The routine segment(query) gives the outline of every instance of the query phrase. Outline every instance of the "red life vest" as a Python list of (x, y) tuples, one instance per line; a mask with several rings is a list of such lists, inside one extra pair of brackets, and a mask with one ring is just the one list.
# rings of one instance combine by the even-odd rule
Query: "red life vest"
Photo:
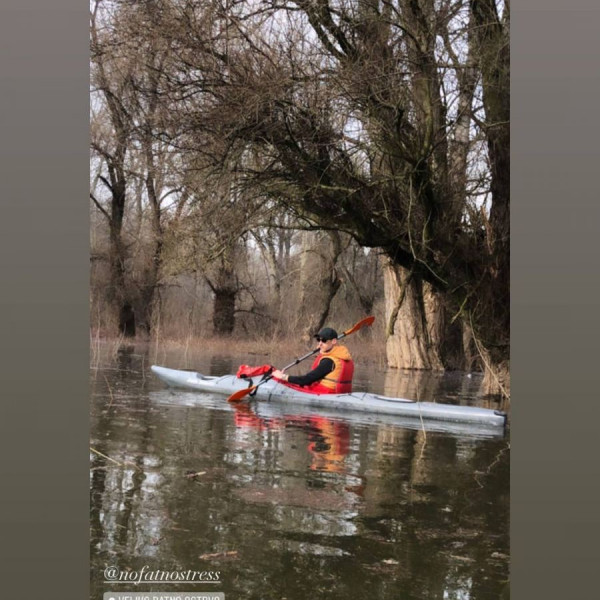
[(321, 380), (310, 386), (306, 386), (303, 390), (320, 393), (350, 393), (352, 390), (352, 381), (354, 369), (354, 363), (348, 350), (345, 346), (335, 345), (330, 352), (319, 354), (312, 365), (312, 369), (316, 368), (322, 359), (327, 358), (331, 359), (334, 363), (334, 370)]
[(275, 368), (270, 365), (264, 365), (255, 367), (243, 364), (239, 368), (236, 374), (237, 378), (249, 378), (268, 373)]

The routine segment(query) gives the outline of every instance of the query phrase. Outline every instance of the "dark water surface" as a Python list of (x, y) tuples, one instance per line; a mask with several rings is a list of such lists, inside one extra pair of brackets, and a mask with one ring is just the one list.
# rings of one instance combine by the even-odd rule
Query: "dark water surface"
[[(175, 368), (193, 368), (207, 374), (219, 375), (234, 372), (241, 362), (261, 364), (247, 356), (194, 356), (185, 351), (157, 354), (145, 346), (114, 348), (96, 348), (91, 376), (91, 598), (100, 600), (105, 592), (138, 592), (165, 591), (182, 593), (224, 592), (226, 600), (391, 599), (486, 599), (508, 597), (509, 561), (509, 434), (492, 437), (457, 431), (433, 431), (426, 428), (304, 414), (283, 413), (267, 416), (250, 404), (235, 409), (223, 396), (168, 390), (148, 371), (152, 362)], [(358, 366), (354, 388), (397, 396), (500, 408), (494, 401), (478, 397), (479, 377), (371, 370)], [(133, 574), (143, 571), (218, 572), (219, 583), (105, 583), (105, 569), (112, 566)]]

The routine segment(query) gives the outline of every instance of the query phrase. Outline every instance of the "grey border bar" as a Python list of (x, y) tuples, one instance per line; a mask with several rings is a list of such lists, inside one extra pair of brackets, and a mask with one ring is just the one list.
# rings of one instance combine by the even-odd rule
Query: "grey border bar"
[(512, 5), (512, 205), (512, 334), (511, 590), (515, 598), (590, 598), (597, 594), (597, 566), (600, 562), (598, 453), (595, 442), (600, 414), (598, 396), (599, 277), (597, 240), (600, 211), (598, 174), (600, 170), (600, 102), (598, 70), (600, 11), (596, 2), (525, 0)]
[[(17, 597), (82, 598), (87, 596), (87, 307), (87, 80), (87, 5), (76, 0), (44, 1), (5, 0), (0, 9), (0, 90), (1, 172), (0, 259), (2, 278), (0, 305), (2, 336), (0, 374), (3, 388), (0, 465), (3, 491), (1, 506), (3, 541), (0, 560), (4, 594), (14, 591)], [(513, 349), (512, 578), (516, 597), (593, 598), (598, 557), (598, 480), (595, 440), (600, 408), (597, 397), (598, 281), (597, 273), (598, 199), (598, 37), (600, 15), (595, 0), (568, 2), (525, 0), (512, 5), (513, 105), (513, 233), (512, 330)]]
[(2, 492), (0, 499), (0, 577), (5, 598), (85, 598), (89, 596), (88, 423), (88, 271), (89, 259), (88, 190), (88, 97), (88, 6), (79, 0), (3, 0), (0, 10), (0, 255), (1, 275), (0, 283), (0, 377), (2, 398), (0, 402), (0, 477)]

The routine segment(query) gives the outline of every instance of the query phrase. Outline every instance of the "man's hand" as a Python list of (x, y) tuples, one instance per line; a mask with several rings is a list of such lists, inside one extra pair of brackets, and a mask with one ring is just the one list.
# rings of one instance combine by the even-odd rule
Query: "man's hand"
[(276, 369), (272, 372), (272, 376), (278, 379), (285, 381), (287, 381), (288, 375), (286, 375), (283, 371)]

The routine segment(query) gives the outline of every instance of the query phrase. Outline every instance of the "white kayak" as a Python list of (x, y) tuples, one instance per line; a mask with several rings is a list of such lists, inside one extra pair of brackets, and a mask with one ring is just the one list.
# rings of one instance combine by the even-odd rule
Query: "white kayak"
[[(299, 406), (386, 415), (398, 415), (415, 419), (434, 420), (505, 428), (506, 420), (506, 413), (496, 410), (476, 407), (414, 401), (407, 399), (390, 397), (366, 392), (356, 392), (341, 394), (318, 394), (301, 392), (271, 379), (259, 385), (253, 398), (264, 401), (272, 401)], [(161, 381), (172, 387), (230, 395), (260, 382), (260, 377), (249, 379), (239, 379), (235, 375), (215, 376), (208, 376), (192, 371), (170, 369), (152, 365), (151, 369)]]

